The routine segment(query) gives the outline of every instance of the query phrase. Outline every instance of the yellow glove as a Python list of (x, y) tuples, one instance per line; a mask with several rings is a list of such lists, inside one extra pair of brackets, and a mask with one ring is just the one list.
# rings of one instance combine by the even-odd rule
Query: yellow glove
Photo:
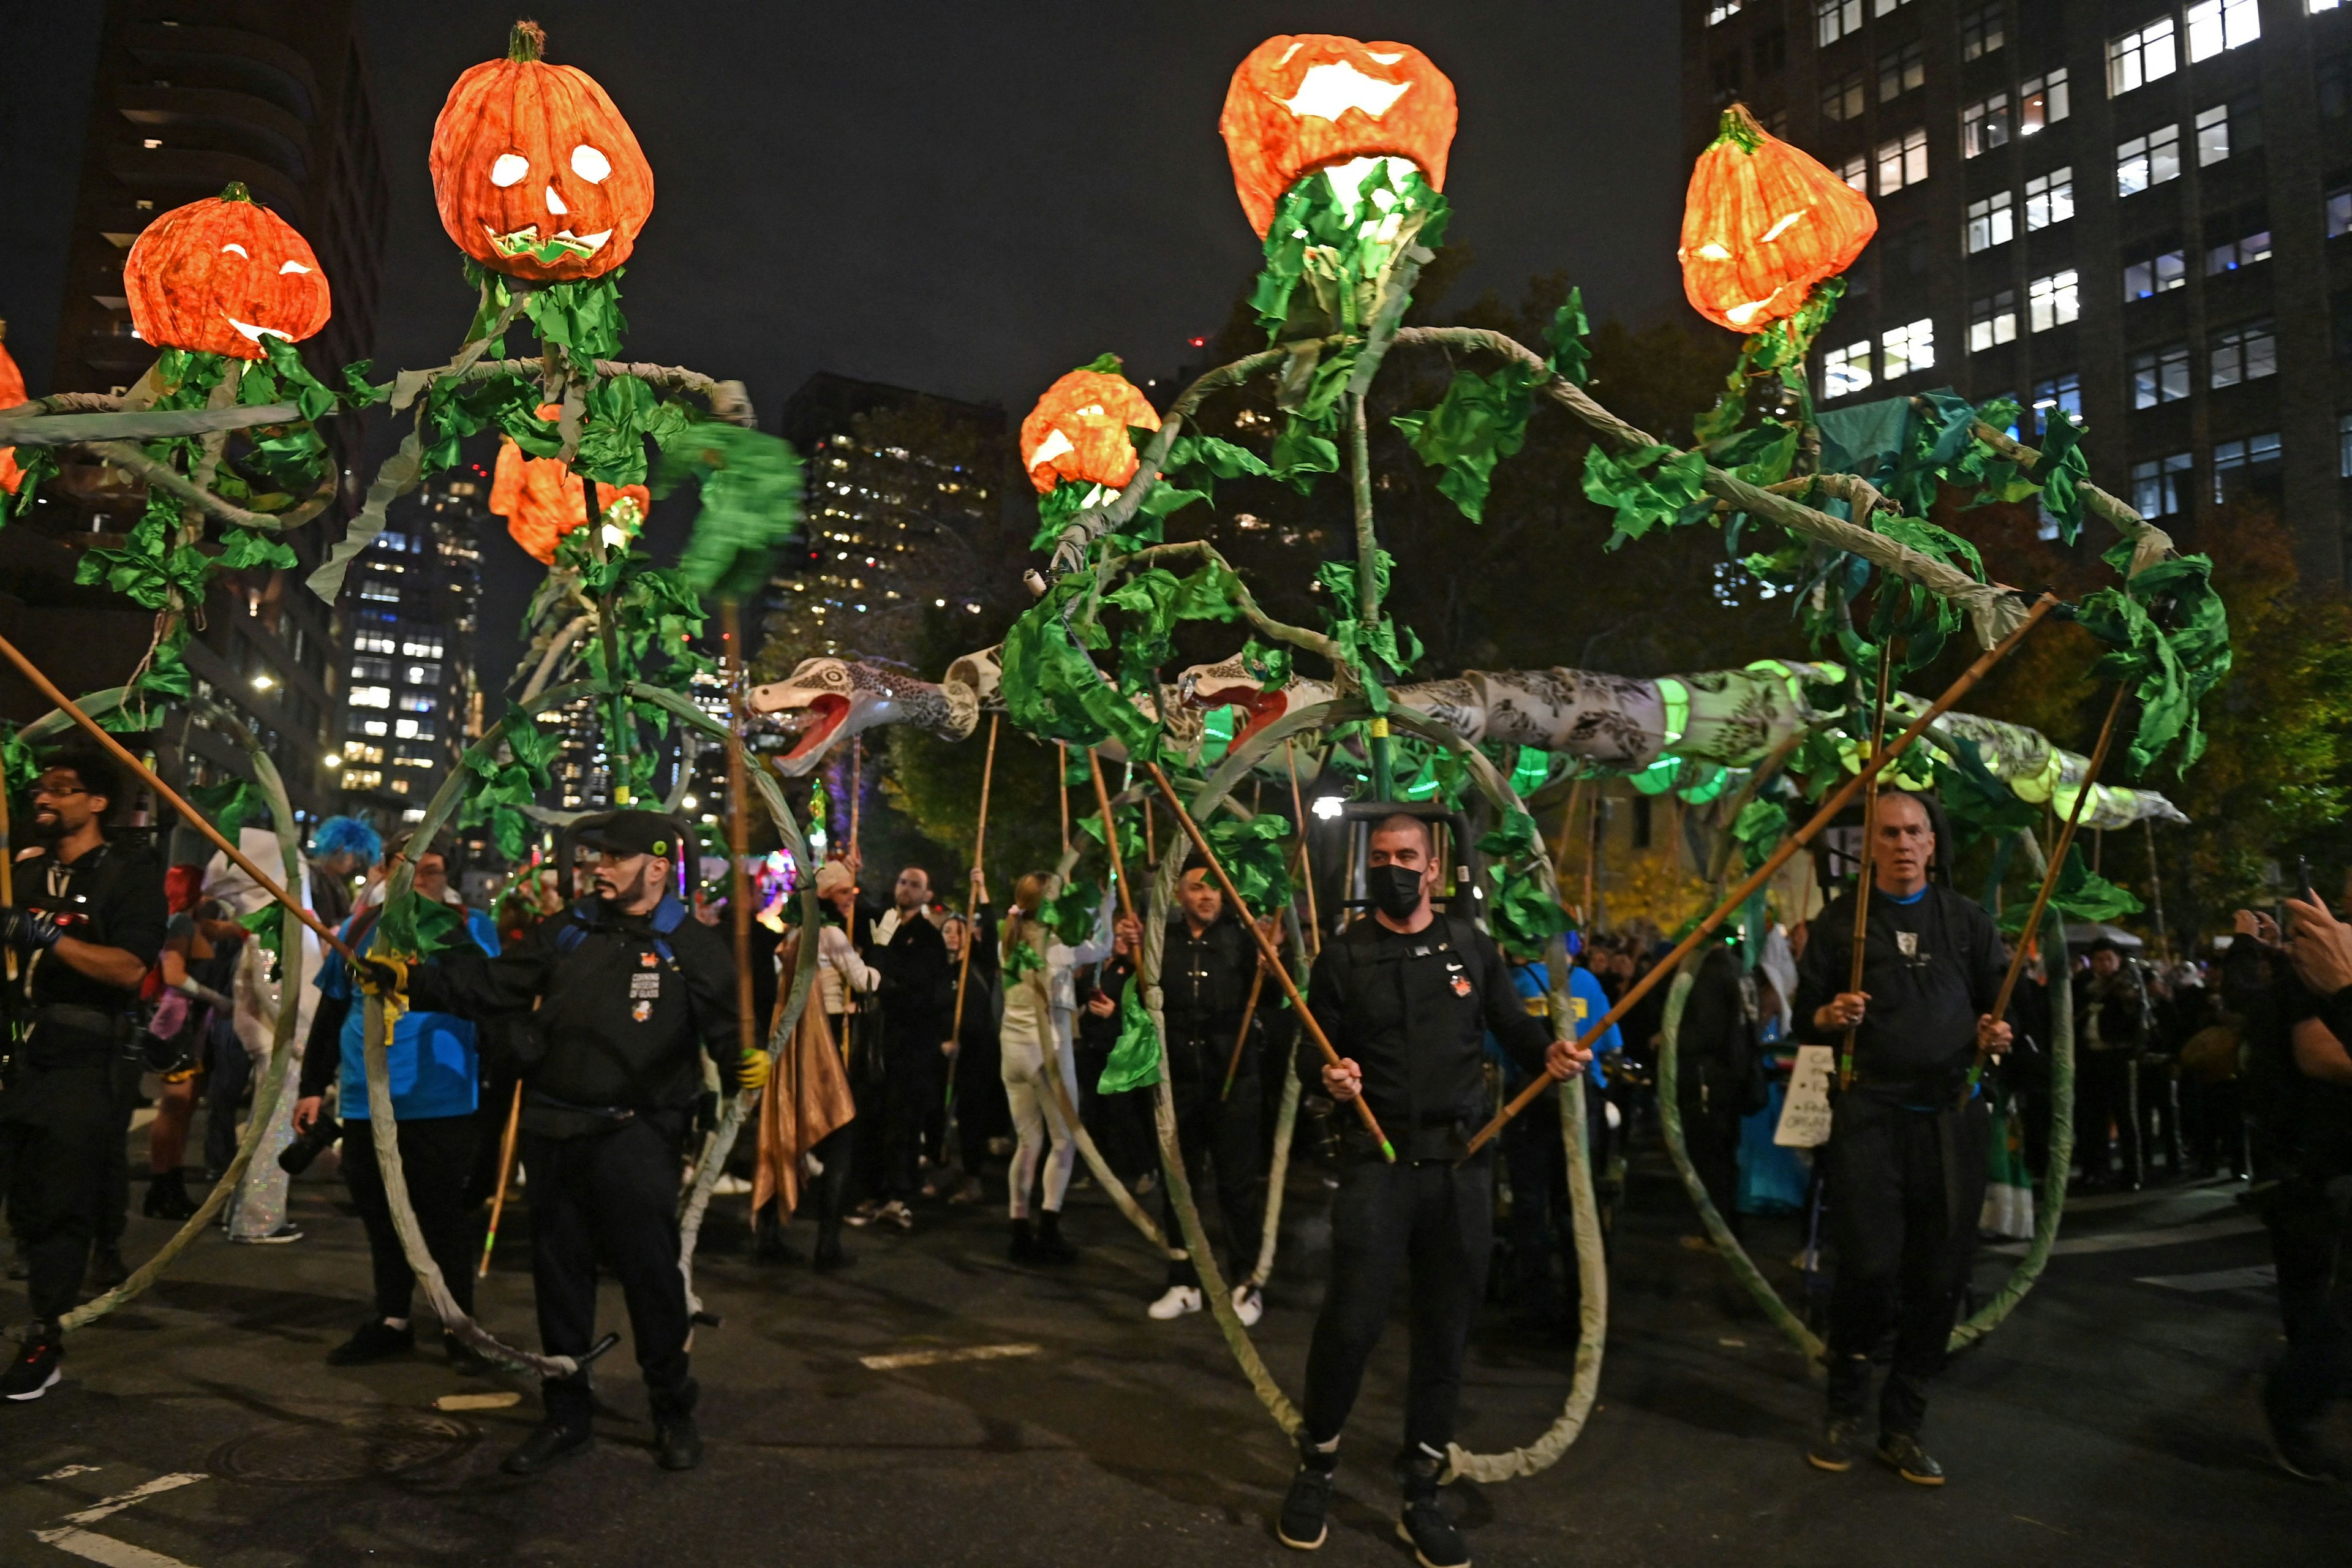
[(764, 1051), (753, 1049), (743, 1053), (739, 1065), (738, 1093), (746, 1093), (763, 1089), (771, 1079), (772, 1060)]
[(404, 959), (387, 957), (366, 957), (356, 967), (356, 980), (361, 989), (369, 995), (397, 1003), (408, 987), (410, 963)]

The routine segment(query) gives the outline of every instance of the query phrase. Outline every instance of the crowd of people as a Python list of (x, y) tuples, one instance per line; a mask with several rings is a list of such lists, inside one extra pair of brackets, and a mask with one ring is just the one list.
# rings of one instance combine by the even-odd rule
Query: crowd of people
[[(713, 1099), (748, 1090), (839, 1105), (816, 1121), (764, 1112), (738, 1164), (754, 1168), (754, 1256), (793, 1260), (792, 1221), (813, 1222), (816, 1269), (850, 1265), (845, 1229), (896, 1238), (1002, 1194), (1009, 1262), (1050, 1270), (1080, 1256), (1062, 1220), (1070, 1192), (1102, 1180), (1159, 1201), (1168, 1273), (1139, 1315), (1168, 1323), (1209, 1306), (1161, 1168), (1153, 1100), (1164, 1069), (1183, 1175), (1243, 1325), (1265, 1310), (1264, 1219), (1279, 1108), (1299, 1078), (1298, 1149), (1332, 1190), (1330, 1268), (1308, 1358), (1299, 1466), (1278, 1525), (1290, 1545), (1319, 1544), (1340, 1431), (1402, 1283), (1412, 1324), (1399, 1528), (1430, 1563), (1463, 1561), (1460, 1539), (1435, 1503), (1472, 1320), (1491, 1298), (1571, 1343), (1582, 1331), (1560, 1098), (1545, 1094), (1474, 1158), (1469, 1136), (1532, 1079), (1584, 1078), (1584, 1147), (1605, 1213), (1655, 1121), (1668, 1040), (1688, 1163), (1733, 1238), (1758, 1215), (1808, 1211), (1835, 1265), (1823, 1309), (1832, 1376), (1813, 1465), (1834, 1473), (1855, 1462), (1876, 1383), (1876, 1455), (1914, 1482), (1942, 1483), (1920, 1431), (1981, 1233), (2016, 1226), (1999, 1197), (2050, 1172), (2052, 961), (2072, 975), (2077, 1188), (2245, 1175), (2275, 1245), (2289, 1352), (2265, 1402), (2280, 1460), (2301, 1476), (2326, 1472), (2313, 1424), (2347, 1381), (2347, 1335), (2329, 1296), (2352, 1168), (2352, 933), (2317, 900), (2287, 902), (2288, 930), (2251, 910), (2206, 959), (2152, 963), (2111, 933), (2030, 966), (2006, 1014), (1994, 1014), (2011, 950), (1987, 910), (1951, 889), (1932, 800), (1892, 793), (1879, 805), (1864, 940), (1852, 889), (1804, 921), (1706, 941), (1585, 1048), (1577, 1043), (1667, 951), (1654, 928), (1575, 935), (1558, 986), (1542, 952), (1507, 952), (1443, 900), (1430, 821), (1407, 811), (1369, 826), (1361, 915), (1286, 942), (1275, 921), (1253, 933), (1204, 860), (1186, 865), (1157, 959), (1165, 1068), (1123, 1069), (1145, 931), (1107, 893), (1085, 932), (1067, 930), (1054, 876), (1019, 876), (1001, 908), (977, 871), (955, 912), (921, 867), (901, 867), (875, 899), (855, 854), (817, 866), (813, 931), (766, 910), (752, 931), (752, 1017), (776, 1019), (804, 941), (815, 942), (815, 989), (800, 1026), (815, 1054), (783, 1053), (771, 1086), (766, 1028), (745, 1029), (722, 898), (688, 890), (691, 842), (658, 814), (624, 810), (582, 826), (580, 873), (518, 876), (490, 914), (464, 907), (437, 850), (417, 856), (415, 890), (446, 910), (430, 963), (395, 957), (380, 927), (390, 867), (372, 828), (337, 818), (313, 830), (299, 892), (357, 963), (305, 934), (299, 953), (276, 953), (268, 894), (224, 856), (166, 858), (106, 826), (127, 784), (103, 754), (72, 749), (45, 763), (0, 934), (10, 965), (11, 1046), (0, 1131), (8, 1225), (35, 1321), (0, 1394), (36, 1399), (61, 1375), (64, 1315), (83, 1292), (121, 1283), (132, 1112), (152, 1098), (146, 1215), (177, 1222), (197, 1212), (187, 1155), (199, 1105), (205, 1178), (231, 1169), (242, 1115), (256, 1154), (221, 1211), (232, 1241), (289, 1244), (288, 1177), (333, 1145), (373, 1259), (368, 1316), (327, 1358), (345, 1365), (415, 1353), (416, 1293), (372, 1131), (365, 1001), (385, 1002), (384, 1066), (408, 1202), (457, 1310), (468, 1313), (485, 1203), (509, 1180), (527, 1183), (541, 1346), (581, 1365), (545, 1383), (545, 1421), (505, 1464), (528, 1475), (591, 1447), (594, 1280), (601, 1266), (621, 1282), (666, 1467), (698, 1461), (677, 1191)], [(1774, 1138), (1799, 1047), (1836, 1054), (1835, 1116), (1826, 1143), (1806, 1152)], [(260, 1082), (285, 1011), (298, 1045), (280, 1084)], [(1311, 1023), (1271, 999), (1291, 981), (1307, 991)], [(488, 1370), (475, 1349), (444, 1335), (459, 1371)], [(269, 864), (275, 835), (249, 828), (250, 855)]]

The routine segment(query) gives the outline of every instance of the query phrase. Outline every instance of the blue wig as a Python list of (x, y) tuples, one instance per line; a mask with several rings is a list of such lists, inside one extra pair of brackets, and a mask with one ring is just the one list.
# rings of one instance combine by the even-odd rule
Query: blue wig
[(342, 815), (322, 820), (314, 833), (311, 848), (313, 856), (323, 858), (341, 854), (351, 854), (367, 867), (373, 867), (381, 860), (383, 847), (382, 837), (376, 829), (363, 821)]

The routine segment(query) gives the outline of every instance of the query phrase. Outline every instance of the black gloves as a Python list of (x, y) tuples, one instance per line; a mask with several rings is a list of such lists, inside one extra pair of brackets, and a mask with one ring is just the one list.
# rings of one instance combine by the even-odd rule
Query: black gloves
[(54, 946), (62, 933), (55, 921), (46, 912), (13, 907), (0, 906), (0, 944), (28, 953)]

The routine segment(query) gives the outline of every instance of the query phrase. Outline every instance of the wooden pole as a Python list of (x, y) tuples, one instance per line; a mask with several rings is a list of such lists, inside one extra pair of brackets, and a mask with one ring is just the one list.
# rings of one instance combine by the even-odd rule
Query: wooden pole
[[(984, 848), (993, 764), (1002, 714), (992, 713), (979, 803), (974, 851), (971, 866), (973, 888), (977, 889), (983, 880)], [(963, 1016), (971, 952), (978, 936), (977, 919), (977, 895), (966, 911), (964, 938), (961, 952), (950, 1039), (950, 1060), (951, 1068), (961, 1041), (961, 1020)]]
[[(1865, 792), (1850, 958), (1849, 993), (1860, 991), (1865, 964), (1868, 912), (1873, 888), (1874, 847), (1874, 837), (1879, 783), (1874, 773)], [(1884, 645), (1870, 730), (1870, 755), (1874, 758), (1884, 742), (1884, 721), (1891, 680), (1892, 637)], [(1845, 1030), (1839, 1064), (1839, 1085), (1842, 1089), (1851, 1086), (1857, 1026)]]
[[(1067, 858), (1071, 847), (1071, 819), (1068, 787), (1066, 781), (1066, 742), (1055, 741), (1055, 752), (1061, 849), (1064, 856)], [(993, 716), (992, 716), (992, 736), (993, 732)]]
[(1255, 969), (1221, 1093), (1221, 1101), (1229, 1100), (1262, 990), (1266, 972), (1265, 961), (1262, 958)]
[[(2061, 602), (2047, 592), (2038, 598), (2018, 626), (1992, 648), (1985, 651), (1891, 744), (1826, 799), (1810, 820), (1728, 894), (1678, 944), (1631, 986), (1601, 1017), (1589, 1026), (1578, 1043), (1587, 1048), (1620, 1019), (1756, 890), (1821, 832), (1887, 763), (1906, 751), (1930, 724), (1951, 708)], [(1547, 1074), (1538, 1076), (1471, 1140), (1468, 1152), (1474, 1153), (1554, 1082)]]
[(1318, 955), (1322, 938), (1317, 907), (1317, 895), (1307, 845), (1307, 821), (1298, 778), (1293, 742), (1286, 739), (1285, 747), (1297, 828), (1299, 835), (1299, 853), (1301, 874), (1307, 907), (1307, 930), (1310, 934), (1310, 959)]
[[(1209, 866), (1225, 895), (1256, 942), (1264, 968), (1272, 970), (1298, 1016), (1301, 1024), (1321, 1049), (1328, 1065), (1339, 1066), (1341, 1059), (1309, 1009), (1271, 942), (1238, 893), (1236, 887), (1177, 795), (1157, 762), (1145, 764), (1163, 797), (1168, 801), (1180, 826)], [(1360, 1092), (1350, 1101), (1381, 1149), (1384, 1159), (1393, 1163), (1397, 1154)]]
[[(0, 905), (13, 907), (15, 903), (13, 869), (14, 849), (11, 838), (10, 791), (4, 769), (0, 769)], [(18, 954), (13, 946), (5, 953), (5, 976), (11, 986), (16, 982), (19, 973)]]
[(1105, 838), (1122, 914), (1129, 919), (1136, 917), (1112, 813), (1109, 796), (1098, 757), (1094, 748), (1088, 746), (1086, 750), (1093, 786), (1098, 804)]
[[(2168, 937), (2164, 916), (2160, 874), (2151, 817), (2143, 816), (2141, 820), (2144, 827), (2151, 887), (2153, 909), (2160, 959), (2168, 964), (2171, 961)], [(5, 840), (5, 809), (0, 807), (0, 840)]]
[(746, 862), (748, 856), (749, 789), (742, 731), (746, 720), (743, 705), (745, 667), (738, 602), (730, 596), (720, 601), (721, 626), (728, 658), (725, 673), (730, 711), (725, 750), (729, 805), (730, 900), (739, 1015), (739, 1041), (743, 1057), (750, 1058), (759, 1047), (751, 951), (751, 894)]
[(524, 1085), (519, 1080), (515, 1086), (501, 1143), (499, 1172), (478, 1273), (478, 1277), (487, 1278), (514, 1165), (519, 1137), (519, 1124)]
[(863, 767), (862, 734), (853, 738), (850, 787), (850, 827), (849, 856), (853, 865), (862, 865), (860, 855), (860, 830), (862, 802)]

